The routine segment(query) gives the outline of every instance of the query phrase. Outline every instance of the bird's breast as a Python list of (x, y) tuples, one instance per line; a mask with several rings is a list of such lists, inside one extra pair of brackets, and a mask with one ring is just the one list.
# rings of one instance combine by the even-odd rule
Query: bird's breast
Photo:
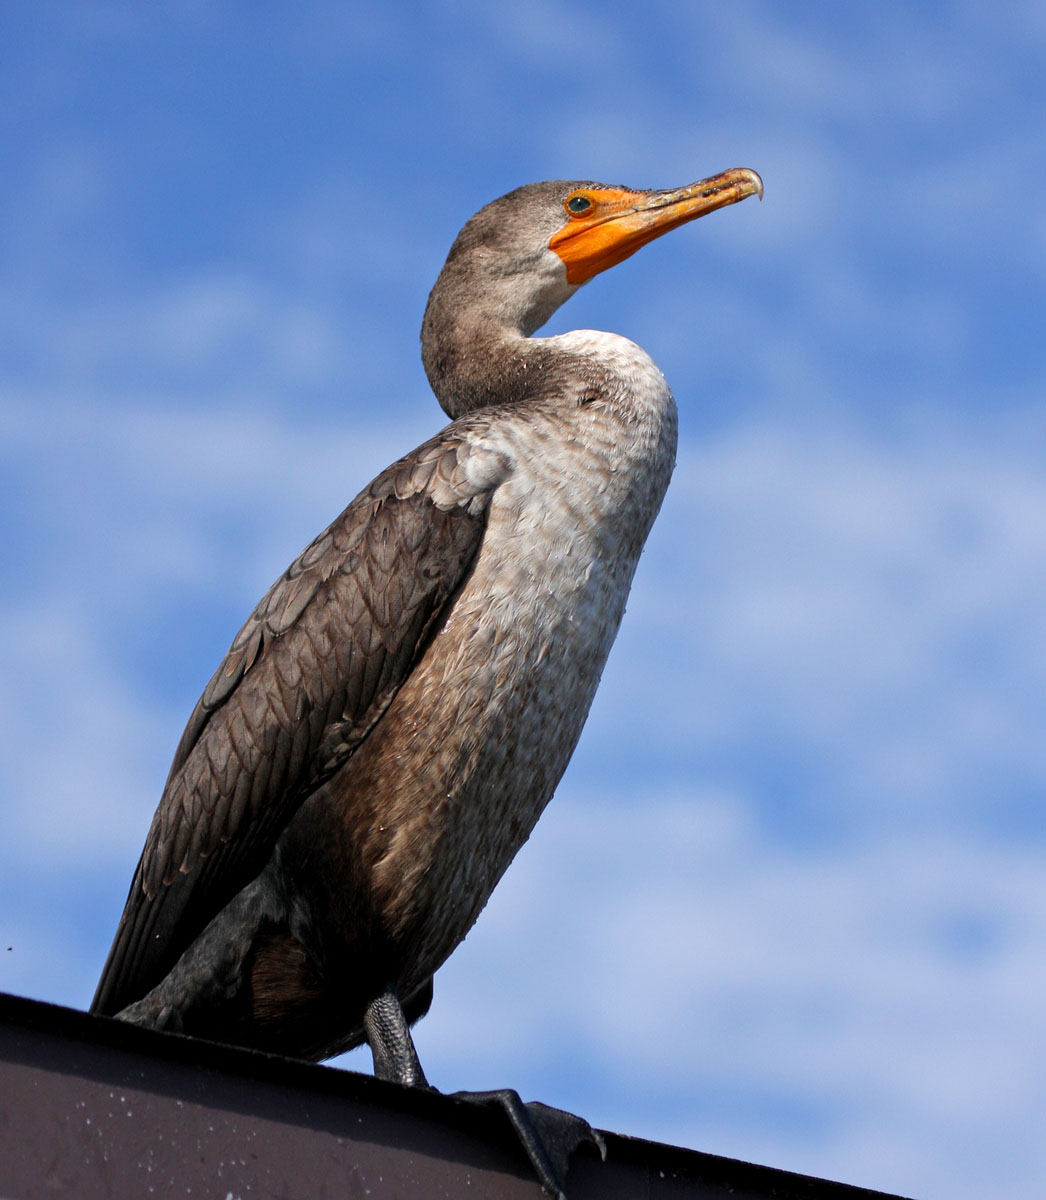
[[(382, 924), (420, 980), (436, 969), (465, 934), (553, 793), (577, 742), (620, 620), (643, 543), (664, 496), (674, 461), (676, 425), (674, 400), (663, 378), (646, 356), (644, 389), (623, 387), (585, 404), (502, 411), (473, 423), (468, 444), (469, 470), (497, 472), (484, 539), (471, 572), (427, 650), (374, 732), (350, 763), (341, 785), (354, 792), (354, 829), (366, 829), (359, 852)], [(370, 811), (361, 822), (360, 804)]]

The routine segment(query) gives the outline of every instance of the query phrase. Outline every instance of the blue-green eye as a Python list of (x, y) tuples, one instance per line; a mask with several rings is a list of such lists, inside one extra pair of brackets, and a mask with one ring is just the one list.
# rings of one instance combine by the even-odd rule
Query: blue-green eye
[(580, 214), (586, 212), (592, 205), (592, 201), (587, 197), (583, 195), (575, 195), (568, 199), (566, 206), (569, 212), (573, 214)]

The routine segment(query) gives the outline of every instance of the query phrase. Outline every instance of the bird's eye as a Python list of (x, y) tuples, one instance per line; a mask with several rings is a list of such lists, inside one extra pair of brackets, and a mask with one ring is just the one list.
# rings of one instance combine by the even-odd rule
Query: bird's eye
[(585, 212), (592, 207), (592, 201), (587, 197), (583, 195), (576, 195), (569, 198), (566, 204), (567, 210), (572, 214), (580, 214)]

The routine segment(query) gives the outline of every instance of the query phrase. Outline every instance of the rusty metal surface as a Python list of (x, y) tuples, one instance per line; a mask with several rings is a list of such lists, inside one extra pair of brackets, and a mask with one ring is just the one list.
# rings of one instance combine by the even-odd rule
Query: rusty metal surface
[[(5, 1200), (37, 1200), (63, 1195), (81, 1200), (121, 1200), (125, 1197), (205, 1197), (220, 1200), (398, 1200), (403, 1197), (430, 1200), (537, 1200), (542, 1194), (501, 1118), (443, 1096), (404, 1089), (356, 1074), (134, 1028), (111, 1020), (0, 994), (0, 1196)], [(568, 1181), (570, 1200), (755, 1200), (870, 1200), (883, 1194), (609, 1134), (607, 1164), (585, 1149), (574, 1157)]]

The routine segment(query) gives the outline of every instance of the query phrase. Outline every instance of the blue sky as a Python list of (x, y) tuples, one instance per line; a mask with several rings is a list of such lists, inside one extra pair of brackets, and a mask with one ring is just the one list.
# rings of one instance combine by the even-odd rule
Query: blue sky
[(1041, 1196), (1046, 1065), (1046, 750), (1046, 424), (1043, 8), (1036, 4), (593, 4), (233, 4), (46, 3), (7, 7), (0, 56), (0, 390), (2, 521), (0, 988), (81, 1007), (88, 1003), (182, 724), (229, 639), (264, 588), (375, 472), (443, 424), (418, 362), (417, 333), (426, 296), (457, 228), (480, 205), (526, 180), (563, 177), (671, 187), (734, 165), (758, 169), (767, 195), (670, 235), (582, 290), (547, 328), (608, 328), (639, 340), (664, 370), (681, 406), (680, 460), (583, 741), (556, 798), (467, 941), (437, 978), (435, 1008), (415, 1033), (430, 1078), (443, 1089), (512, 1085), (609, 1128), (933, 1200)]

